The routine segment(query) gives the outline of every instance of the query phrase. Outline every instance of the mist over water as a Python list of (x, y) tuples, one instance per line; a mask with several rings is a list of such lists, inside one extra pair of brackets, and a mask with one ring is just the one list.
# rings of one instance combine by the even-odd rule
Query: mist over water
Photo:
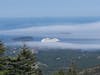
[[(14, 38), (23, 37), (31, 37), (34, 39), (30, 41), (25, 42), (27, 43), (27, 45), (35, 47), (40, 47), (57, 48), (67, 48), (84, 49), (100, 49), (99, 44), (100, 46), (100, 33), (99, 35), (100, 29), (100, 18), (96, 17), (98, 18), (25, 18), (9, 19), (0, 19), (0, 37), (6, 44), (13, 45), (20, 45), (21, 43), (13, 40)], [(45, 43), (41, 43), (41, 40), (45, 38), (56, 38), (60, 40), (59, 42)]]

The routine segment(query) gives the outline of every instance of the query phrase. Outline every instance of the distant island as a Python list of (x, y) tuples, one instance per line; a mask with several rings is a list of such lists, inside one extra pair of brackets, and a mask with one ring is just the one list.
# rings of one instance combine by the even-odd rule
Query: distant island
[(14, 41), (32, 41), (33, 39), (33, 37), (31, 36), (24, 36), (20, 37), (17, 37), (12, 40)]

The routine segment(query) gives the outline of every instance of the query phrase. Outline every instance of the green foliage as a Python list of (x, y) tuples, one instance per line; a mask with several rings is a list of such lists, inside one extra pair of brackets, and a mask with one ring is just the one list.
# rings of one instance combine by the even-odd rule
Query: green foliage
[(4, 53), (5, 51), (5, 47), (2, 41), (0, 41), (0, 58)]
[(2, 70), (1, 72), (0, 70), (0, 75), (7, 75), (8, 71), (9, 70)]
[(0, 41), (0, 75), (1, 75), (5, 72), (6, 64), (7, 57), (4, 56), (5, 48), (4, 44)]
[[(17, 56), (13, 57), (9, 57), (9, 58), (5, 56), (4, 57), (5, 47), (4, 45), (1, 41), (0, 44), (0, 75), (43, 75), (41, 69), (40, 69), (36, 60), (36, 56), (33, 52), (32, 54), (30, 47), (29, 49), (25, 44), (20, 50), (20, 52)], [(94, 75), (96, 73), (94, 72), (100, 71), (100, 69), (93, 70), (93, 72), (88, 72), (88, 70), (84, 70), (83, 73), (84, 74), (81, 74), (81, 72), (78, 73), (76, 67), (77, 66), (73, 63), (72, 62), (68, 70), (67, 71), (66, 69), (67, 73), (63, 71), (66, 71), (64, 70), (60, 70), (54, 73), (53, 75), (90, 75)], [(53, 64), (51, 59), (51, 61), (49, 61), (49, 57), (50, 59), (53, 58), (54, 60), (58, 57), (60, 57), (61, 59), (62, 53), (64, 57), (64, 53), (68, 53), (68, 54), (70, 53), (66, 52), (61, 53), (60, 51), (61, 56), (59, 56), (57, 52), (55, 52), (57, 56), (54, 57), (53, 54), (52, 54), (50, 52), (43, 54), (44, 56), (44, 62), (45, 60), (49, 62), (49, 69), (51, 64), (52, 64), (56, 66), (54, 62)], [(56, 63), (59, 63), (59, 66), (61, 66), (61, 64), (65, 64), (63, 62), (59, 62), (62, 60), (58, 59), (60, 60), (56, 60)], [(52, 75), (50, 74), (44, 74), (47, 75)], [(67, 57), (63, 58), (65, 60), (66, 58)], [(54, 69), (57, 69), (55, 66)], [(69, 57), (70, 58), (73, 56)], [(43, 60), (42, 57), (41, 59)], [(68, 62), (64, 62), (66, 63)]]
[(5, 70), (6, 67), (8, 62), (8, 58), (6, 57), (0, 57), (0, 70)]
[(68, 70), (67, 75), (77, 75), (77, 72), (76, 67), (74, 63), (72, 63)]
[[(32, 49), (28, 48), (25, 44), (21, 49), (20, 53), (15, 57), (8, 57), (10, 58), (4, 57), (5, 56), (0, 57), (0, 75), (42, 75), (42, 72), (39, 68), (37, 63), (35, 54), (31, 52), (31, 50)], [(1, 47), (0, 45), (1, 49), (1, 50), (5, 50), (3, 48), (3, 44)]]
[(53, 75), (65, 75), (63, 70), (59, 70), (59, 71), (54, 73)]
[(60, 75), (64, 75), (64, 71), (62, 70), (61, 70), (57, 73)]
[(35, 55), (31, 52), (29, 48), (25, 47), (27, 46), (25, 44), (21, 50), (21, 52), (17, 55), (19, 56), (11, 58), (8, 60), (10, 61), (8, 71), (9, 69), (9, 71), (8, 75), (31, 75), (36, 74), (37, 69), (36, 66), (36, 59)]

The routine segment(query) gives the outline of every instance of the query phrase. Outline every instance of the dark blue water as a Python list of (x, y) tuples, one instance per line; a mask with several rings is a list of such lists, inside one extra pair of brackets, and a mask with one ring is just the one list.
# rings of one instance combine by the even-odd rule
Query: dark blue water
[(43, 26), (52, 25), (56, 25), (61, 24), (59, 25), (64, 24), (66, 25), (67, 24), (74, 24), (72, 25), (79, 24), (90, 23), (95, 22), (99, 22), (100, 21), (100, 17), (57, 17), (59, 18), (54, 17), (50, 18), (45, 17), (43, 18), (0, 18), (0, 30), (6, 30), (11, 29), (24, 28), (34, 26)]

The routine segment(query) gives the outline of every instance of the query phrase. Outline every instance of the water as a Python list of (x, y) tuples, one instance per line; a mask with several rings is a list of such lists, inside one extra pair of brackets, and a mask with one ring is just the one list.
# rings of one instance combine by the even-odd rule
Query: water
[[(16, 43), (13, 39), (17, 37), (29, 36), (33, 37), (33, 40), (30, 41), (30, 43), (36, 45), (41, 46), (42, 43), (41, 42), (42, 39), (47, 37), (52, 38), (56, 38), (60, 40), (60, 42), (56, 43), (47, 44), (46, 47), (47, 45), (49, 46), (53, 45), (54, 48), (54, 46), (61, 47), (67, 46), (74, 47), (72, 46), (76, 47), (76, 46), (80, 48), (86, 47), (88, 46), (92, 48), (99, 48), (100, 43), (99, 26), (100, 17), (72, 17), (68, 18), (70, 17), (64, 18), (65, 17), (61, 18), (48, 18), (44, 17), (46, 18), (1, 18), (0, 21), (0, 39), (7, 43), (8, 44), (12, 43)], [(94, 27), (98, 26), (98, 30)], [(95, 23), (93, 26), (92, 23)], [(91, 24), (91, 26), (89, 25), (87, 24)], [(45, 45), (44, 43), (42, 46)], [(89, 26), (91, 27), (88, 27)], [(19, 30), (20, 29), (22, 30)], [(28, 43), (29, 45), (29, 42)]]
[(90, 23), (95, 22), (99, 22), (100, 21), (100, 17), (59, 17), (57, 18), (55, 17), (53, 18), (54, 17), (50, 18), (43, 17), (45, 18), (0, 18), (0, 30), (15, 29), (20, 28), (24, 28), (34, 26), (44, 26), (51, 25), (66, 24), (64, 25), (69, 24), (74, 24), (72, 25), (79, 24)]

